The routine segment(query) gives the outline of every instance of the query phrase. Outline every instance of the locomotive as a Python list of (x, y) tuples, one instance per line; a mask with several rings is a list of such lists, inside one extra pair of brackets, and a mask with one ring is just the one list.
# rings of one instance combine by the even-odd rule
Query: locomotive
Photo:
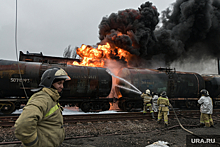
[[(53, 67), (58, 67), (62, 68), (67, 72), (71, 79), (70, 81), (64, 83), (64, 87), (62, 95), (60, 99), (60, 104), (63, 105), (78, 106), (83, 112), (96, 111), (102, 111), (109, 110), (110, 106), (110, 103), (115, 103), (117, 100), (118, 107), (123, 111), (130, 111), (134, 109), (142, 108), (142, 99), (139, 94), (113, 86), (113, 77), (106, 72), (106, 68), (83, 66), (77, 66), (70, 64), (74, 61), (80, 61), (76, 59), (61, 58), (57, 57), (44, 56), (41, 54), (23, 54), (21, 51), (19, 61), (0, 60), (0, 111), (5, 114), (9, 114), (20, 108), (22, 104), (26, 104), (29, 97), (34, 93), (30, 91), (38, 87), (42, 73), (46, 70)], [(123, 68), (118, 72), (118, 76), (128, 81), (136, 87), (142, 92), (148, 89), (154, 92), (161, 93), (162, 91), (166, 91), (170, 101), (174, 107), (182, 107), (193, 108), (197, 107), (197, 102), (200, 90), (205, 88), (209, 91), (211, 98), (212, 96), (215, 105), (219, 104), (220, 84), (220, 75), (201, 75), (196, 73), (184, 72), (180, 72), (167, 68), (150, 69), (142, 68)], [(131, 86), (116, 78), (116, 84), (131, 88)], [(112, 97), (108, 97), (113, 88), (118, 98)]]

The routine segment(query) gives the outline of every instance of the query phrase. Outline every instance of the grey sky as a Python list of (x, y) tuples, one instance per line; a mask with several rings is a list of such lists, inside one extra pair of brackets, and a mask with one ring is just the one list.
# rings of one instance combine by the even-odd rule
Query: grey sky
[[(73, 47), (77, 46), (79, 47), (83, 44), (90, 45), (94, 45), (99, 41), (98, 36), (98, 26), (104, 16), (108, 16), (112, 13), (116, 13), (120, 10), (129, 9), (129, 8), (136, 9), (143, 3), (147, 2), (143, 0), (71, 0), (18, 0), (18, 55), (20, 50), (26, 53), (26, 51), (37, 53), (41, 52), (45, 55), (62, 57), (65, 48), (69, 45)], [(1, 50), (0, 59), (16, 60), (15, 41), (15, 32), (16, 0), (0, 0), (0, 52)], [(159, 12), (160, 12), (170, 6), (176, 0), (150, 0), (157, 8)]]

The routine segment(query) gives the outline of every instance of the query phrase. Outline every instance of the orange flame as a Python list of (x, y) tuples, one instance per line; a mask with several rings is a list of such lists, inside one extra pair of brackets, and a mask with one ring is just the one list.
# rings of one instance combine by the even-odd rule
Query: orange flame
[(98, 45), (98, 47), (96, 48), (91, 47), (93, 46), (87, 46), (83, 44), (80, 48), (77, 49), (77, 53), (82, 59), (80, 63), (79, 63), (75, 61), (74, 60), (73, 65), (84, 66), (102, 67), (104, 67), (106, 58), (107, 59), (114, 59), (115, 57), (119, 57), (117, 58), (122, 59), (127, 62), (131, 55), (129, 52), (117, 47), (113, 48), (112, 49), (109, 43), (105, 44), (107, 45)]

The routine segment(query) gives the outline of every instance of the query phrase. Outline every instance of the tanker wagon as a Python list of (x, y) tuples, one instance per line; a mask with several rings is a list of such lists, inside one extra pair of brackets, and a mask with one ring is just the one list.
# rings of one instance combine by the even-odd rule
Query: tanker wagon
[(39, 84), (42, 73), (46, 70), (53, 67), (58, 67), (62, 68), (67, 72), (71, 79), (70, 81), (64, 83), (64, 87), (62, 95), (59, 101), (62, 106), (67, 105), (77, 106), (83, 110), (84, 112), (101, 110), (102, 111), (109, 110), (110, 106), (109, 102), (113, 102), (113, 98), (106, 98), (109, 94), (111, 90), (112, 86), (112, 77), (107, 73), (105, 68), (93, 67), (76, 66), (72, 65), (54, 64), (43, 63), (33, 62), (13, 61), (5, 60), (0, 60), (0, 111), (5, 114), (9, 114), (20, 108), (21, 104), (26, 104), (28, 100), (33, 93), (31, 90), (37, 88)]
[[(197, 101), (200, 95), (200, 90), (205, 88), (205, 82), (202, 76), (196, 73), (186, 72), (180, 72), (167, 68), (150, 69), (144, 68), (124, 68), (119, 71), (118, 76), (126, 80), (132, 84), (136, 87), (142, 92), (145, 92), (147, 88), (152, 92), (162, 93), (162, 91), (166, 91), (170, 101), (174, 108), (175, 107), (197, 108)], [(139, 94), (137, 94), (128, 90), (121, 89), (116, 87), (115, 91), (119, 97), (119, 108), (125, 111), (130, 111), (137, 108), (142, 108), (143, 103), (142, 99)], [(117, 79), (116, 81), (117, 85), (121, 85), (130, 89), (132, 89), (131, 85), (126, 84), (122, 81)], [(219, 90), (218, 93), (219, 95)]]

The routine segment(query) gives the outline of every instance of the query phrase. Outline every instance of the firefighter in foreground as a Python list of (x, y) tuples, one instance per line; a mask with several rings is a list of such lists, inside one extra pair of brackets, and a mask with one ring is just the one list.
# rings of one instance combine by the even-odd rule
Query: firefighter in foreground
[(162, 95), (158, 98), (157, 105), (159, 106), (158, 111), (158, 121), (156, 122), (160, 123), (162, 119), (162, 116), (164, 116), (164, 124), (166, 128), (168, 125), (168, 113), (169, 109), (168, 107), (170, 104), (167, 96), (165, 91), (164, 91), (160, 94)]
[(149, 109), (153, 119), (155, 118), (154, 115), (154, 111), (152, 109), (152, 97), (150, 93), (150, 91), (148, 88), (146, 91), (146, 94), (143, 93), (141, 96), (143, 99), (143, 114), (145, 115), (147, 113), (147, 109)]
[(62, 107), (59, 105), (58, 101), (60, 97), (60, 93), (63, 88), (63, 84), (66, 80), (70, 80), (70, 78), (65, 71), (61, 68), (53, 68), (46, 70), (43, 74), (41, 78), (41, 82), (39, 86), (38, 92), (34, 93), (31, 97), (26, 105), (23, 109), (23, 111), (15, 123), (15, 135), (18, 139), (22, 141), (23, 146), (40, 147), (58, 147), (63, 142), (65, 135), (65, 131), (63, 125)]
[(208, 91), (206, 89), (202, 89), (200, 92), (201, 96), (199, 100), (198, 101), (199, 104), (201, 104), (200, 109), (201, 114), (200, 119), (200, 125), (203, 126), (210, 127), (214, 127), (213, 121), (212, 118), (213, 108), (213, 104), (212, 100), (209, 95)]

